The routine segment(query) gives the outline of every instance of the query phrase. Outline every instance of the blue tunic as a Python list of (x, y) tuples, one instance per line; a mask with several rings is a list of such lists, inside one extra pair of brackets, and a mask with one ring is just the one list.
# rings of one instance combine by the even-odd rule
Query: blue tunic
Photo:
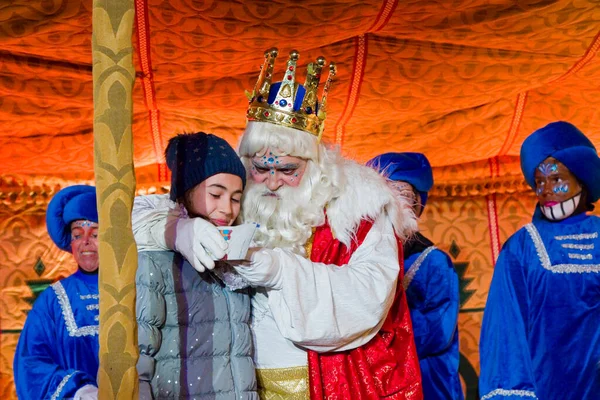
[(458, 335), (457, 324), (459, 305), (459, 297), (458, 278), (450, 258), (444, 252), (432, 246), (422, 251), (409, 255), (405, 262), (406, 272), (403, 284), (405, 288), (413, 326), (415, 340), (422, 376), (424, 395), (425, 400), (458, 400), (463, 399), (463, 395), (458, 371), (459, 361)]
[(536, 215), (532, 223), (519, 230), (506, 242), (497, 261), (484, 315), (480, 344), (481, 369), (480, 382), (480, 394), (484, 400), (491, 399), (589, 400), (600, 399), (600, 387), (597, 365), (600, 358), (600, 218), (581, 214), (559, 222), (550, 222)]
[(98, 274), (86, 274), (79, 271), (69, 277), (55, 283), (42, 292), (28, 315), (16, 349), (14, 361), (14, 374), (17, 393), (20, 400), (59, 399), (73, 397), (77, 390), (87, 384), (97, 386), (96, 377), (99, 366), (98, 355), (99, 351), (98, 330)]

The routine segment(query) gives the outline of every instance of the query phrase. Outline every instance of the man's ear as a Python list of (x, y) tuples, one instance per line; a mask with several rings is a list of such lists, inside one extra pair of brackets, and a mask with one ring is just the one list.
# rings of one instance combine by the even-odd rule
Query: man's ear
[(583, 211), (585, 212), (589, 211), (593, 211), (595, 207), (588, 199), (589, 199), (589, 193), (585, 185), (578, 181), (582, 189), (581, 192), (581, 198), (580, 202), (579, 207), (583, 207)]
[(420, 201), (420, 196), (417, 195), (417, 199), (419, 199), (414, 205), (413, 208), (415, 214), (417, 218), (420, 218), (421, 214), (422, 215), (424, 208), (421, 203)]

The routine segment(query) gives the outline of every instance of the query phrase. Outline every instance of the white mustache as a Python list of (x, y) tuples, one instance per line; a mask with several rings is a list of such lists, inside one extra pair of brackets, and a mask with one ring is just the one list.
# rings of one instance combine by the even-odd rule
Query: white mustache
[(264, 197), (275, 197), (279, 199), (280, 197), (280, 196), (277, 192), (269, 191), (271, 190), (267, 190), (262, 193), (263, 198)]

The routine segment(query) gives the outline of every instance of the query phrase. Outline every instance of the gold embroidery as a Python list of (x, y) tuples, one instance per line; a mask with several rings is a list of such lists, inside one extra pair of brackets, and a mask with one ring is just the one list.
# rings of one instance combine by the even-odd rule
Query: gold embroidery
[(304, 247), (306, 254), (306, 256), (309, 260), (311, 257), (312, 250), (315, 234), (316, 228), (314, 227), (313, 226), (311, 236), (304, 245)]
[(258, 393), (261, 400), (309, 400), (308, 379), (308, 367), (304, 366), (302, 367), (279, 368), (263, 369), (257, 369), (256, 373), (257, 375)]

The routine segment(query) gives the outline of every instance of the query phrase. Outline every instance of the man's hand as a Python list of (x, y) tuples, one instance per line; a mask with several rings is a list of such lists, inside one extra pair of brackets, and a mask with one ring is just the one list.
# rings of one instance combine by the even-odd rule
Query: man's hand
[(281, 265), (280, 259), (278, 255), (278, 251), (264, 248), (249, 248), (246, 260), (241, 260), (237, 262), (228, 261), (228, 264), (233, 265), (237, 272), (241, 275), (253, 286), (260, 286), (268, 288), (277, 289), (281, 288), (282, 278), (280, 273)]
[(74, 400), (97, 400), (98, 398), (98, 388), (90, 384), (84, 386), (77, 390), (74, 396)]
[(174, 250), (183, 255), (197, 271), (203, 272), (207, 269), (212, 270), (215, 266), (215, 260), (221, 259), (225, 256), (228, 245), (217, 228), (209, 222), (199, 218), (179, 218), (176, 224), (174, 246)]

